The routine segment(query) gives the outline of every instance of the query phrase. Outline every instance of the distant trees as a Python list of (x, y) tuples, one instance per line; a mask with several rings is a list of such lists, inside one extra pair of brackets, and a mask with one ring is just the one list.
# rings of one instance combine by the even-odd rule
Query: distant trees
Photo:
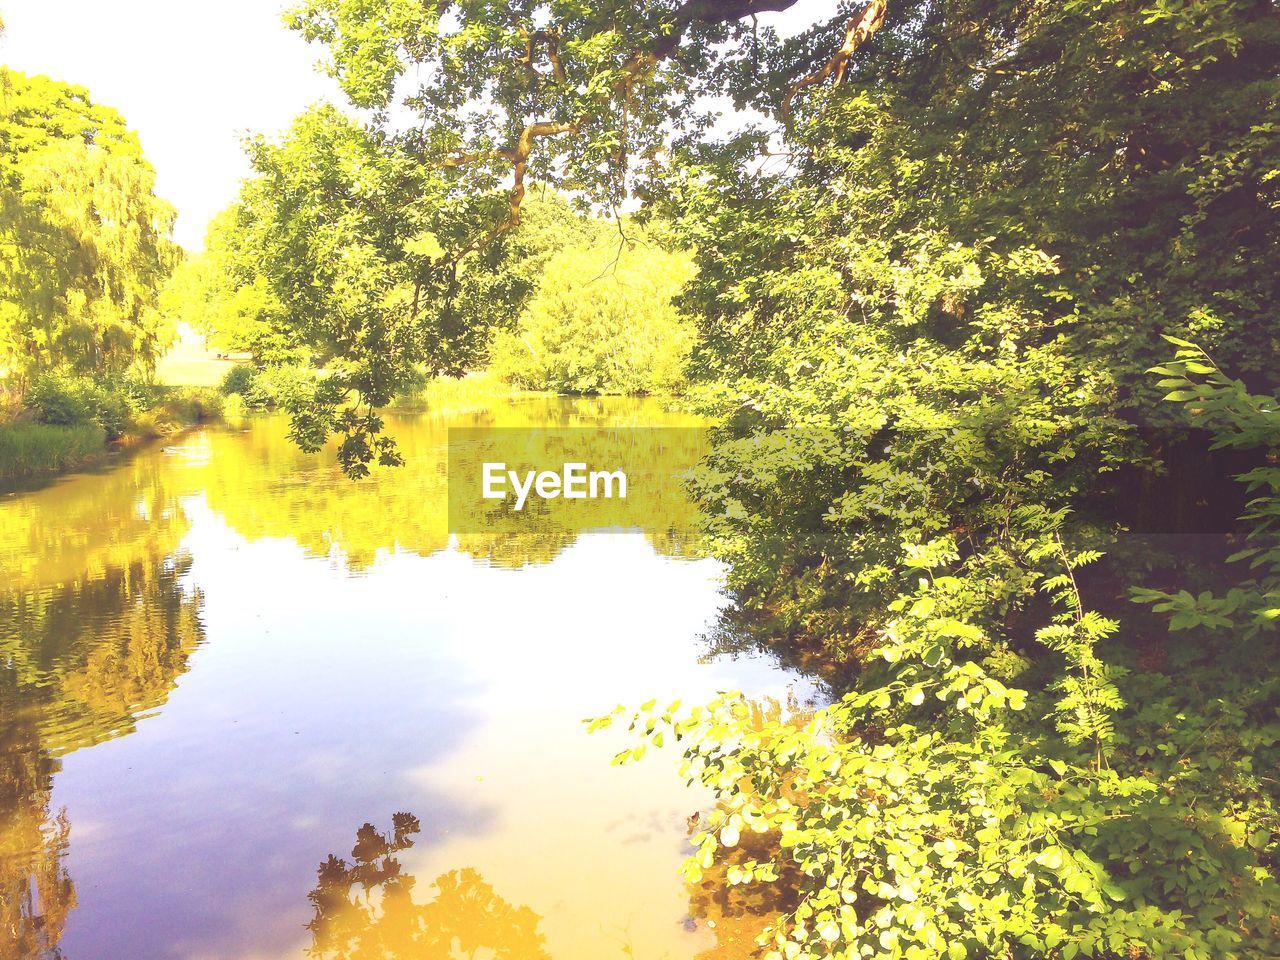
[(243, 206), (237, 202), (216, 216), (207, 228), (204, 250), (181, 260), (159, 293), (158, 306), (168, 325), (185, 323), (206, 336), (210, 344), (222, 350), (251, 352), (259, 361), (279, 361), (295, 358), (297, 353), (287, 332), (277, 321), (282, 311), (263, 274), (256, 269), (255, 251), (245, 243), (243, 221), (246, 214)]
[(155, 308), (156, 290), (173, 264), (177, 250), (169, 239), (174, 213), (169, 205), (154, 195), (154, 172), (143, 156), (138, 139), (115, 110), (96, 104), (83, 88), (0, 68), (0, 371), (22, 388), (33, 373), (57, 371), (103, 376), (150, 372), (161, 348), (162, 322)]
[(573, 393), (639, 394), (672, 392), (683, 382), (685, 365), (696, 341), (693, 324), (679, 313), (671, 300), (694, 273), (691, 256), (648, 246), (627, 249), (616, 245), (564, 250), (549, 259), (541, 283), (515, 329), (499, 332), (492, 347), (492, 370), (522, 387)]

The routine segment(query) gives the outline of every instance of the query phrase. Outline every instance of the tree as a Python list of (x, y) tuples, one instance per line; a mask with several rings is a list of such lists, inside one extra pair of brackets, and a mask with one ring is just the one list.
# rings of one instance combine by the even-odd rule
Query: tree
[(692, 275), (691, 257), (651, 247), (624, 250), (595, 247), (564, 250), (548, 260), (540, 285), (514, 330), (500, 332), (493, 345), (492, 369), (505, 378), (525, 388), (570, 393), (638, 394), (673, 392), (684, 383), (685, 367), (695, 342), (691, 322), (681, 316), (670, 301)]
[(256, 253), (244, 245), (244, 209), (236, 203), (212, 219), (206, 234), (204, 249), (196, 255), (184, 258), (175, 268), (159, 293), (158, 308), (170, 328), (185, 322), (205, 335), (211, 343), (225, 351), (250, 351), (259, 363), (285, 363), (299, 360), (301, 351), (291, 341), (280, 320), (283, 310), (265, 278), (257, 268)]
[[(765, 723), (735, 696), (672, 718), (652, 710), (635, 727), (685, 737), (689, 773), (716, 791), (721, 807), (700, 836), (689, 875), (726, 862), (746, 829), (777, 833), (774, 855), (729, 875), (729, 883), (774, 883), (789, 870), (801, 874), (799, 906), (765, 932), (778, 955), (950, 957), (1263, 957), (1277, 952), (1276, 784), (1255, 771), (1280, 763), (1274, 642), (1274, 483), (1277, 328), (1273, 268), (1278, 246), (1276, 21), (1270, 4), (1154, 4), (919, 4), (892, 8), (872, 54), (847, 66), (843, 90), (814, 92), (794, 110), (785, 152), (753, 167), (750, 140), (692, 152), (660, 201), (701, 256), (685, 309), (702, 320), (707, 403), (727, 424), (696, 483), (738, 599), (735, 626), (789, 658), (822, 666), (842, 696), (819, 715)], [(1235, 473), (1260, 495), (1246, 514)], [(1182, 356), (1153, 375), (1173, 337)], [(1213, 446), (1254, 453), (1228, 460)]]
[(664, 174), (670, 135), (698, 140), (710, 122), (699, 98), (720, 91), (747, 97), (747, 81), (764, 57), (781, 56), (770, 94), (775, 111), (824, 81), (843, 82), (851, 53), (874, 35), (884, 17), (880, 0), (852, 16), (841, 12), (801, 44), (780, 45), (770, 31), (755, 31), (750, 20), (757, 13), (787, 9), (795, 0), (691, 0), (679, 5), (608, 5), (467, 3), (433, 6), (398, 0), (371, 5), (343, 0), (320, 0), (300, 5), (287, 16), (291, 26), (331, 51), (330, 68), (354, 106), (372, 116), (363, 126), (327, 107), (305, 116), (283, 144), (258, 144), (254, 161), (262, 176), (255, 203), (270, 251), (264, 266), (282, 303), (290, 304), (285, 324), (321, 349), (324, 373), (313, 396), (295, 412), (295, 435), (311, 448), (335, 431), (346, 435), (340, 454), (353, 473), (363, 473), (374, 459), (396, 462), (376, 413), (418, 362), (446, 371), (459, 369), (481, 350), (486, 332), (458, 309), (473, 257), (492, 264), (506, 254), (532, 179), (575, 192), (607, 209), (616, 209), (628, 193), (647, 194)]
[(63, 369), (99, 375), (151, 370), (159, 350), (162, 331), (154, 308), (155, 292), (171, 265), (174, 248), (169, 239), (173, 210), (153, 194), (154, 172), (143, 158), (137, 139), (117, 112), (93, 103), (85, 89), (0, 69), (0, 364), (22, 381), (33, 372)]

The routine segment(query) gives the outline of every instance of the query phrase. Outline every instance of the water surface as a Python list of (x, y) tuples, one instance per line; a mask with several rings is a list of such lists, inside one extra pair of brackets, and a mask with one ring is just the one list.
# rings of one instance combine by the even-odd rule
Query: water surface
[(538, 399), (510, 400), (463, 415), (406, 414), (392, 419), (407, 465), (353, 485), (326, 454), (306, 456), (291, 445), (279, 418), (194, 432), (97, 473), (67, 477), (44, 489), (0, 497), (0, 956), (106, 960), (245, 960), (312, 957), (488, 958), (588, 960), (746, 956), (744, 922), (680, 880), (689, 815), (708, 802), (677, 775), (674, 755), (619, 769), (609, 765), (621, 733), (585, 734), (580, 720), (655, 697), (697, 699), (727, 688), (794, 702), (815, 695), (809, 683), (759, 658), (709, 658), (703, 636), (722, 607), (721, 568), (678, 533), (685, 518), (659, 515), (645, 532), (553, 530), (537, 536), (450, 535), (445, 499), (445, 433), (452, 426), (674, 426), (690, 422), (650, 401)]

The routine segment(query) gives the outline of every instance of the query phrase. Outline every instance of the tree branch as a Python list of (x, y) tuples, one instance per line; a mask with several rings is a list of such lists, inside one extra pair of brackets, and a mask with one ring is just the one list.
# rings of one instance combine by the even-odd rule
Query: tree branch
[[(526, 192), (525, 181), (528, 160), (538, 139), (578, 132), (585, 123), (585, 117), (571, 122), (556, 122), (544, 121), (528, 124), (522, 131), (515, 146), (483, 154), (463, 155), (470, 156), (471, 160), (500, 158), (509, 160), (513, 166), (513, 183), (509, 196), (508, 215), (486, 234), (464, 247), (451, 260), (456, 263), (469, 253), (482, 249), (503, 234), (518, 226), (520, 219), (520, 209)], [(446, 165), (457, 166), (461, 163), (450, 164)]]
[[(621, 76), (615, 87), (622, 95), (625, 109), (635, 83), (647, 76), (662, 62), (676, 53), (684, 36), (692, 26), (724, 24), (767, 12), (782, 12), (795, 5), (798, 0), (686, 0), (676, 9), (670, 29), (647, 48), (635, 50), (622, 65)], [(455, 263), (470, 252), (481, 249), (519, 224), (521, 206), (524, 196), (527, 164), (536, 140), (580, 131), (589, 118), (582, 116), (572, 121), (539, 121), (526, 126), (513, 146), (492, 151), (454, 154), (443, 161), (445, 167), (458, 167), (485, 160), (504, 159), (512, 164), (513, 176), (508, 215), (487, 234), (467, 245), (451, 259)], [(849, 58), (883, 23), (887, 0), (870, 0), (865, 10), (850, 21), (844, 44), (826, 65), (792, 86), (784, 103), (784, 117), (788, 114), (792, 100), (799, 89), (824, 81), (834, 73), (837, 85), (842, 83)], [(560, 28), (519, 31), (525, 42), (525, 53), (517, 62), (535, 74), (534, 58), (537, 45), (544, 45), (557, 83), (565, 83), (565, 71), (560, 56)]]
[(861, 12), (852, 17), (847, 26), (845, 39), (841, 47), (821, 68), (807, 75), (789, 87), (782, 108), (783, 121), (789, 123), (792, 104), (796, 95), (803, 89), (824, 82), (833, 76), (835, 87), (843, 83), (851, 56), (863, 45), (870, 40), (883, 24), (887, 10), (887, 0), (870, 0)]

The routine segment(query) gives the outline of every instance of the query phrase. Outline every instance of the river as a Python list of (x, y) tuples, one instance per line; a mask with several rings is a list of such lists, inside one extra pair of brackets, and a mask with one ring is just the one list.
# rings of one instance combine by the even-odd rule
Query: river
[(687, 426), (655, 401), (524, 397), (457, 414), (403, 413), (390, 418), (407, 464), (355, 483), (340, 475), (331, 451), (309, 456), (293, 447), (278, 416), (204, 429), (149, 447), (103, 470), (0, 498), (0, 958), (61, 957), (67, 960), (258, 960), (317, 957), (681, 960), (748, 956), (752, 922), (708, 892), (687, 889), (677, 870), (688, 848), (688, 819), (708, 798), (683, 782), (671, 751), (630, 767), (610, 766), (624, 732), (586, 733), (581, 720), (654, 697), (699, 700), (729, 688), (796, 705), (819, 695), (812, 684), (759, 656), (712, 656), (706, 637), (723, 605), (722, 568), (660, 516), (649, 531), (554, 530), (535, 537), (451, 532), (445, 502), (445, 444), (449, 426)]

